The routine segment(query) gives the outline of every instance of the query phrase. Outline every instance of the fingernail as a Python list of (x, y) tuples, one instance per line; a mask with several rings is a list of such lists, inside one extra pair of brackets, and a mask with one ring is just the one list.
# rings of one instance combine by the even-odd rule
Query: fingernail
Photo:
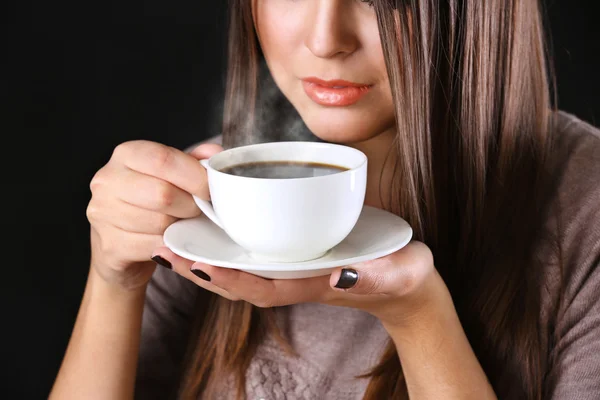
[(200, 270), (198, 270), (192, 269), (191, 272), (199, 278), (208, 282), (212, 281), (211, 280), (210, 276), (204, 272)]
[(163, 267), (168, 269), (172, 269), (172, 264), (167, 260), (158, 255), (155, 256), (151, 258), (154, 262)]
[(358, 274), (356, 270), (352, 269), (346, 268), (342, 269), (340, 277), (335, 287), (341, 289), (349, 289), (355, 286), (358, 280)]

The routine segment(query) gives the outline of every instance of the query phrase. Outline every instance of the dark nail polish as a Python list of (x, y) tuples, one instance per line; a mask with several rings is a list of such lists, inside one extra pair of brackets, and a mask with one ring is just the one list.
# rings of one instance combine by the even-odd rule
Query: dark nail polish
[(168, 269), (172, 269), (172, 264), (167, 260), (158, 255), (152, 257), (152, 260), (159, 265), (163, 267)]
[(345, 267), (342, 271), (339, 279), (335, 287), (341, 289), (349, 289), (355, 286), (358, 280), (358, 274), (356, 270), (352, 269), (346, 269)]
[(204, 272), (200, 270), (191, 270), (191, 272), (199, 278), (204, 280), (210, 282), (211, 280), (210, 276)]

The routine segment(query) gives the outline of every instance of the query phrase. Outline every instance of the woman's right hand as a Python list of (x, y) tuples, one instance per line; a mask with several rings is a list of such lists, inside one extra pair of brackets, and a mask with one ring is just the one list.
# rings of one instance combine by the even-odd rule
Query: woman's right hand
[(92, 197), (87, 209), (87, 216), (91, 226), (91, 266), (103, 280), (122, 289), (131, 290), (145, 286), (150, 279), (156, 264), (151, 258), (155, 249), (164, 245), (162, 237), (166, 228), (178, 219), (194, 217), (200, 214), (191, 194), (207, 200), (209, 196), (206, 171), (197, 160), (207, 158), (223, 150), (218, 144), (201, 144), (189, 154), (161, 144), (147, 141), (133, 141), (121, 144), (115, 150), (109, 162), (96, 173), (90, 184)]

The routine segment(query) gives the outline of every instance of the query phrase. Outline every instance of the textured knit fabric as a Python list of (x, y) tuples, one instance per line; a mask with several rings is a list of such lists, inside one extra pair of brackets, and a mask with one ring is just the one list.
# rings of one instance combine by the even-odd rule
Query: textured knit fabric
[[(569, 114), (560, 113), (555, 138), (557, 143), (552, 158), (560, 167), (559, 190), (553, 202), (562, 210), (547, 222), (562, 244), (562, 253), (558, 254), (550, 244), (540, 246), (538, 253), (545, 265), (541, 295), (542, 306), (540, 322), (549, 353), (545, 355), (548, 367), (545, 383), (546, 398), (554, 400), (600, 400), (600, 131)], [(255, 400), (312, 399), (361, 399), (368, 383), (366, 379), (355, 378), (377, 363), (388, 340), (387, 334), (377, 319), (366, 313), (352, 309), (314, 304), (301, 304), (277, 309), (278, 319), (285, 325), (292, 345), (299, 357), (289, 356), (274, 340), (268, 339), (261, 344), (247, 372), (246, 398)], [(194, 284), (168, 270), (158, 267), (148, 287), (136, 388), (136, 399), (167, 399), (177, 381), (199, 290)], [(230, 399), (234, 397), (225, 381), (221, 399)]]

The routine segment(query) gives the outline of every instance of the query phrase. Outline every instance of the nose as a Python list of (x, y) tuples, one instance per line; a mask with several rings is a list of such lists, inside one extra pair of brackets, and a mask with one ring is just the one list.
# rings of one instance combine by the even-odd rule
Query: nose
[(350, 6), (346, 0), (316, 0), (312, 2), (311, 17), (308, 22), (309, 27), (305, 40), (305, 45), (316, 57), (325, 58), (344, 56), (351, 54), (358, 48), (359, 44), (358, 38), (356, 34), (351, 13)]

